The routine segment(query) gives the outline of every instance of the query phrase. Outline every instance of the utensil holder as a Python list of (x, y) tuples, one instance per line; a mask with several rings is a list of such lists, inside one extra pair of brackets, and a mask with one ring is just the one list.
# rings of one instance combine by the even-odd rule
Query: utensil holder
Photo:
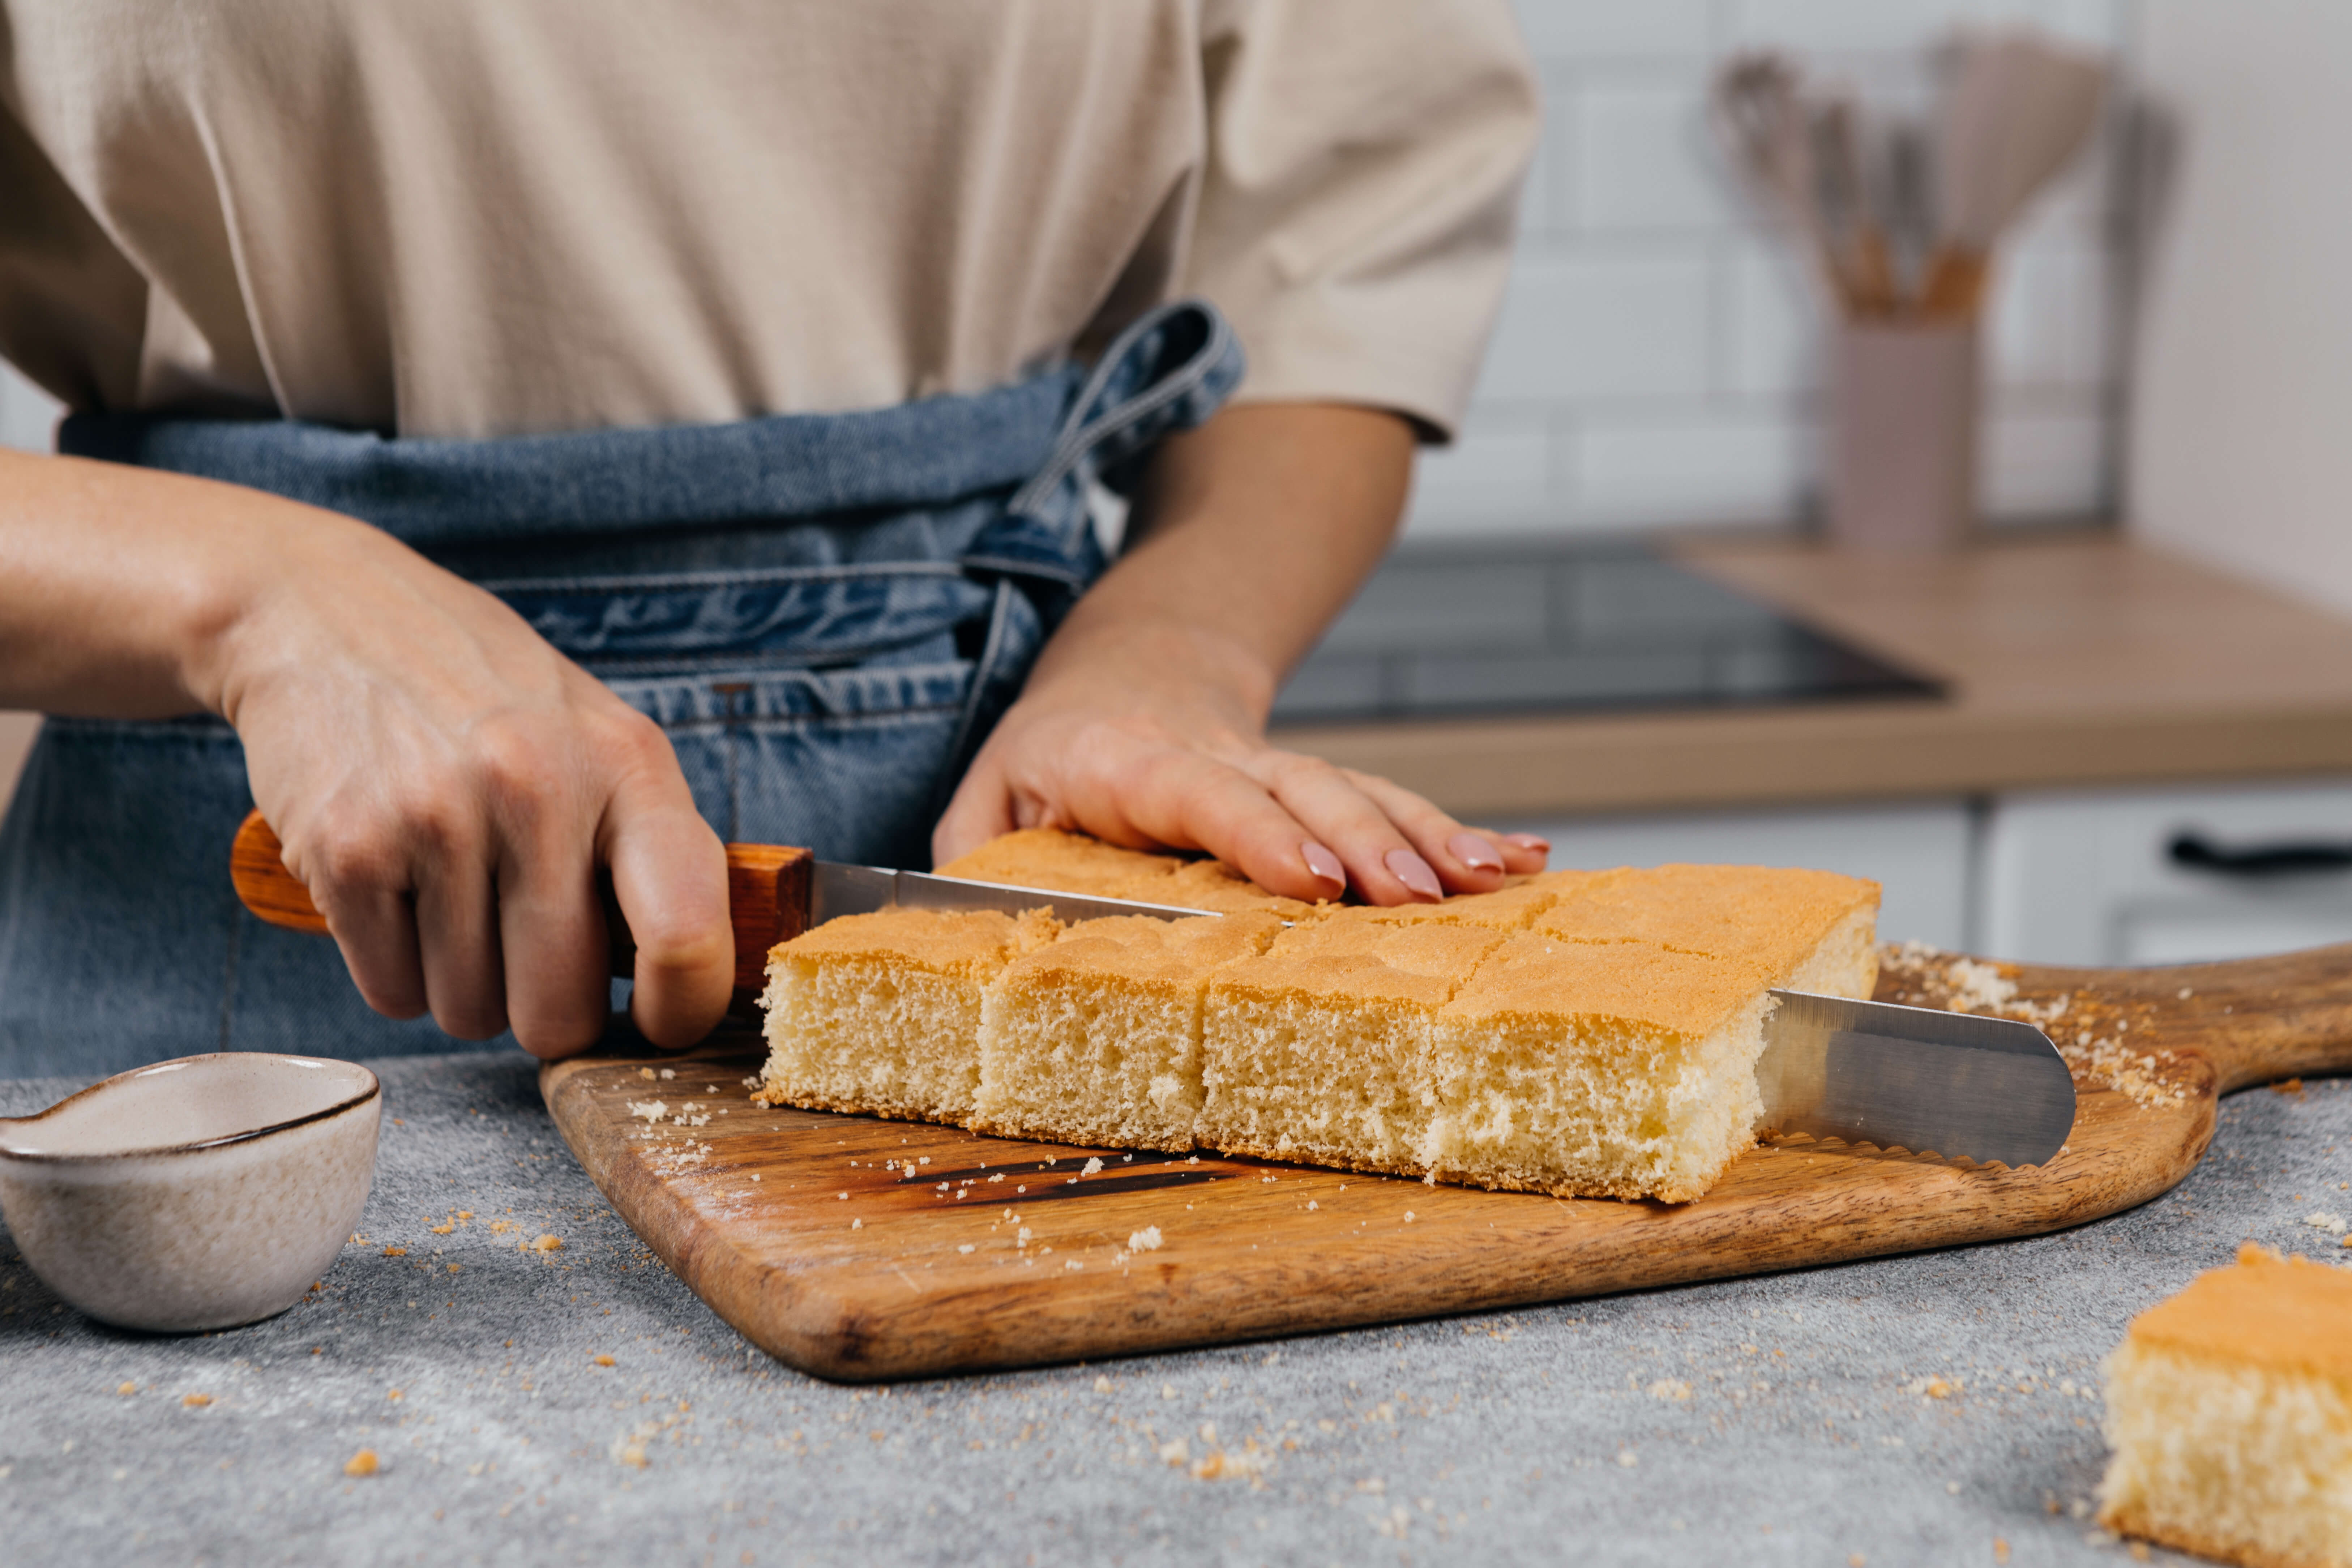
[(1974, 527), (1979, 345), (1976, 319), (1955, 321), (1840, 322), (1834, 333), (1825, 505), (1828, 534), (1838, 544), (1881, 552), (1929, 552), (1958, 547)]

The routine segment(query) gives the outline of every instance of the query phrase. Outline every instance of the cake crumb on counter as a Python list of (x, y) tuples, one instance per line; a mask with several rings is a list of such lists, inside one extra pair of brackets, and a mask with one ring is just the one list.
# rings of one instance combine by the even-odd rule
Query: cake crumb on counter
[(378, 1456), (373, 1449), (362, 1447), (344, 1465), (343, 1473), (348, 1476), (357, 1478), (372, 1476), (378, 1472), (380, 1466)]

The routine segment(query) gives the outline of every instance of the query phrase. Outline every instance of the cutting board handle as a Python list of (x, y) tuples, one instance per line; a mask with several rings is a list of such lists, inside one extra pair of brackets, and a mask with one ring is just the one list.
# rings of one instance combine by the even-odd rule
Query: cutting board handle
[[(2134, 1046), (2198, 1050), (2214, 1063), (2221, 1093), (2290, 1078), (2352, 1073), (2352, 943), (2249, 959), (2146, 968), (2076, 969), (2021, 964), (2015, 966), (2015, 980), (2029, 995), (2046, 996), (2073, 992), (2098, 994), (2137, 1020), (2126, 1034)], [(2075, 1026), (2062, 1017), (2052, 1033), (2063, 1036)], [(2110, 1026), (2101, 1023), (2094, 1032), (2106, 1035)]]
[[(757, 996), (764, 987), (767, 953), (772, 946), (807, 929), (813, 855), (805, 848), (730, 843), (726, 847), (730, 918), (736, 941), (734, 986), (739, 1003)], [(264, 921), (290, 930), (327, 935), (329, 928), (303, 884), (284, 866), (282, 843), (257, 809), (242, 823), (230, 850), (231, 879), (243, 905)], [(626, 977), (633, 972), (635, 948), (625, 922), (606, 885), (604, 896), (614, 975)]]

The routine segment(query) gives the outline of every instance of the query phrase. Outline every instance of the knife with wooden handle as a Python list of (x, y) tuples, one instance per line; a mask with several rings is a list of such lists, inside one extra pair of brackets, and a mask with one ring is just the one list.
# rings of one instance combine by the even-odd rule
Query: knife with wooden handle
[[(903, 907), (956, 910), (993, 910), (1012, 914), (1045, 906), (1065, 922), (1118, 915), (1147, 915), (1166, 919), (1199, 917), (1204, 910), (969, 881), (921, 873), (817, 860), (806, 848), (730, 843), (726, 847), (730, 919), (735, 942), (734, 988), (739, 1002), (756, 997), (764, 987), (767, 955), (772, 947), (835, 916)], [(327, 935), (329, 928), (305, 887), (284, 865), (282, 843), (257, 809), (245, 819), (231, 847), (230, 876), (242, 904), (263, 921), (291, 930)], [(607, 888), (604, 898), (613, 974), (625, 978), (633, 973), (634, 943), (623, 915)]]
[[(1764, 1129), (2015, 1166), (2043, 1163), (2060, 1151), (2074, 1121), (2075, 1093), (2071, 1071), (2044, 1033), (2023, 1021), (1776, 989), (1757, 1073)], [(1118, 915), (1214, 919), (1210, 911), (964, 880), (923, 873), (819, 861), (807, 849), (730, 843), (727, 848), (737, 1005), (749, 1005), (763, 991), (770, 948), (835, 916), (898, 908), (1017, 912), (1044, 907), (1066, 922)], [(284, 867), (277, 837), (257, 811), (247, 818), (232, 847), (231, 874), (240, 899), (260, 920), (290, 929), (325, 934), (327, 928), (303, 885)], [(629, 975), (634, 947), (620, 911), (607, 892), (605, 906), (615, 975)]]

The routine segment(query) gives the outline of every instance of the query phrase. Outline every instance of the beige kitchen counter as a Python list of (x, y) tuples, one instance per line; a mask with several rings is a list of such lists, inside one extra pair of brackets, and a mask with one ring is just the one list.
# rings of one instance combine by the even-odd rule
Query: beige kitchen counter
[(1856, 645), (1950, 684), (1948, 700), (1850, 702), (1646, 714), (1286, 726), (1282, 743), (1397, 780), (1456, 813), (1493, 816), (1953, 795), (2046, 786), (2352, 773), (2352, 623), (2107, 533), (2020, 539), (1934, 559), (1872, 558), (1806, 542), (1702, 543), (1674, 552), (1685, 563)]

